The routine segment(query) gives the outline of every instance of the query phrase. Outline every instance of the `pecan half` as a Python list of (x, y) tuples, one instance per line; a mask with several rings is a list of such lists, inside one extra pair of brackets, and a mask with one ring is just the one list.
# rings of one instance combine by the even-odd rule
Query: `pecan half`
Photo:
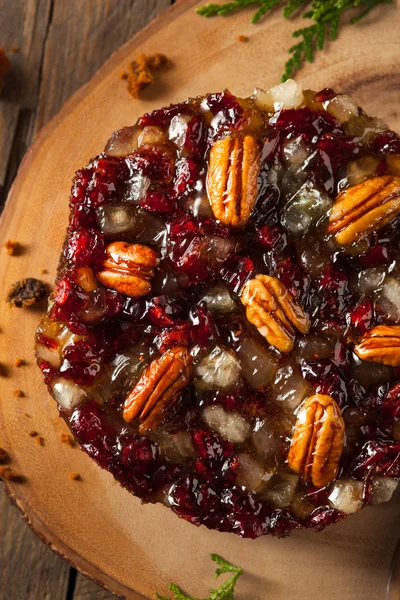
[(141, 423), (139, 429), (141, 433), (158, 427), (168, 412), (190, 380), (192, 364), (188, 349), (182, 346), (176, 346), (168, 350), (159, 358), (154, 360), (143, 372), (138, 382), (126, 398), (123, 411), (123, 417), (128, 423), (137, 417)]
[(317, 394), (308, 398), (301, 407), (297, 415), (297, 419), (288, 456), (288, 465), (291, 470), (302, 475), (304, 481), (311, 481), (316, 487), (323, 487), (332, 481), (338, 473), (339, 462), (343, 448), (345, 427), (340, 409), (333, 398), (327, 395)]
[(336, 241), (345, 247), (363, 238), (372, 232), (384, 227), (400, 214), (400, 177), (394, 176), (383, 176), (373, 178), (344, 190), (337, 198), (330, 214), (328, 232), (335, 234)]
[(209, 165), (207, 177), (207, 188), (210, 204), (215, 218), (227, 225), (235, 227), (244, 225), (249, 218), (255, 204), (257, 193), (257, 179), (261, 162), (261, 154), (258, 142), (251, 134), (243, 137), (235, 137), (229, 136), (219, 140), (215, 143), (210, 152)]
[(158, 262), (158, 257), (156, 252), (152, 249), (146, 246), (135, 244), (129, 244), (125, 242), (113, 242), (106, 247), (106, 258), (98, 267), (96, 275), (98, 281), (107, 287), (115, 290), (129, 296), (134, 297), (147, 295), (151, 290), (150, 280), (154, 277), (154, 269)]
[(289, 352), (293, 349), (296, 329), (304, 334), (308, 332), (310, 323), (302, 308), (279, 279), (265, 275), (258, 275), (253, 279), (249, 280), (244, 286), (241, 296), (241, 301), (246, 307), (246, 317), (258, 330), (261, 335), (266, 338), (268, 342), (282, 352)]
[(354, 347), (354, 351), (357, 356), (364, 361), (375, 362), (393, 367), (400, 366), (400, 326), (378, 325), (367, 332), (363, 337), (360, 343)]

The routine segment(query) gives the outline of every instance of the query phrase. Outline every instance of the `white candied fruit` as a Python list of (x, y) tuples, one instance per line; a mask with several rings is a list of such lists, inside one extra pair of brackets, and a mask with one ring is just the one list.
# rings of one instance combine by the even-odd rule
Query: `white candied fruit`
[(282, 222), (285, 228), (294, 235), (302, 235), (306, 233), (310, 227), (316, 223), (320, 218), (326, 214), (331, 207), (332, 202), (328, 195), (322, 192), (306, 183), (297, 192), (286, 206), (283, 213)]
[(372, 494), (371, 505), (379, 504), (387, 502), (392, 498), (393, 494), (397, 488), (400, 480), (396, 479), (387, 477), (375, 477), (373, 481)]
[(304, 102), (304, 98), (302, 86), (292, 79), (289, 79), (285, 82), (275, 86), (266, 91), (258, 88), (255, 89), (254, 96), (255, 104), (262, 109), (269, 111), (276, 111), (282, 109), (292, 109), (301, 106)]
[(159, 144), (165, 142), (165, 135), (163, 131), (160, 127), (154, 126), (145, 126), (138, 136), (138, 147), (140, 147), (149, 144)]
[(275, 463), (279, 453), (279, 439), (267, 421), (258, 421), (255, 426), (254, 431), (251, 437), (251, 443), (258, 459), (263, 462), (270, 462)]
[(400, 321), (400, 280), (391, 277), (386, 279), (379, 294), (378, 301), (379, 306), (389, 319), (393, 321)]
[(107, 235), (114, 235), (134, 230), (135, 226), (135, 214), (131, 207), (124, 205), (112, 205), (106, 204), (96, 209), (96, 219), (101, 232)]
[(359, 113), (359, 108), (357, 104), (351, 96), (344, 94), (339, 94), (331, 100), (323, 102), (323, 107), (334, 117), (341, 123), (345, 123), (346, 122), (353, 117), (357, 117)]
[(213, 313), (218, 313), (227, 314), (236, 311), (236, 305), (227, 287), (221, 284), (217, 284), (208, 290), (205, 294), (200, 300), (206, 303), (208, 309)]
[(363, 482), (350, 480), (338, 480), (333, 484), (329, 496), (329, 500), (333, 508), (334, 508), (346, 514), (351, 514), (361, 509), (363, 505), (362, 497), (363, 487)]
[(277, 508), (285, 508), (292, 502), (299, 479), (298, 475), (282, 472), (278, 474), (274, 474), (268, 483), (268, 487), (263, 494), (263, 498)]
[(174, 142), (179, 149), (183, 149), (186, 137), (187, 127), (189, 121), (191, 117), (187, 115), (177, 115), (172, 118), (170, 123), (168, 135), (170, 140)]
[(291, 411), (293, 411), (298, 407), (308, 394), (309, 390), (309, 386), (302, 376), (299, 368), (288, 364), (278, 369), (275, 375), (275, 379), (272, 388), (272, 394), (275, 400)]
[(219, 434), (224, 440), (234, 443), (243, 443), (250, 433), (251, 425), (247, 420), (238, 413), (225, 411), (224, 408), (218, 405), (208, 406), (202, 411), (202, 418), (208, 426)]
[(42, 344), (37, 344), (36, 349), (36, 357), (38, 360), (42, 360), (46, 361), (53, 367), (57, 369), (61, 366), (61, 353), (59, 348), (53, 349), (49, 348)]
[(227, 389), (234, 386), (238, 382), (240, 374), (240, 365), (233, 351), (225, 349), (219, 346), (215, 346), (209, 354), (202, 358), (200, 362), (194, 367), (194, 374), (197, 379), (196, 384), (199, 388), (206, 389)]
[(357, 283), (359, 292), (365, 295), (369, 295), (373, 292), (377, 290), (382, 284), (386, 276), (386, 271), (385, 267), (381, 266), (376, 266), (378, 267), (373, 267), (360, 271), (358, 275), (358, 281)]
[(245, 336), (237, 350), (237, 354), (242, 370), (243, 376), (251, 387), (255, 389), (259, 389), (265, 386), (271, 382), (278, 365), (276, 357), (264, 347), (264, 345), (253, 337)]
[(119, 157), (125, 156), (132, 153), (138, 146), (138, 137), (141, 131), (137, 124), (129, 127), (125, 127), (115, 132), (108, 141), (105, 148), (105, 152), (107, 155)]
[(63, 377), (55, 378), (51, 384), (52, 394), (54, 398), (60, 406), (62, 408), (66, 410), (71, 410), (84, 401), (87, 397), (87, 393), (75, 383)]
[(239, 465), (237, 472), (236, 484), (240, 486), (244, 486), (247, 490), (257, 492), (264, 487), (267, 481), (272, 477), (272, 473), (267, 473), (260, 463), (247, 453), (238, 453)]

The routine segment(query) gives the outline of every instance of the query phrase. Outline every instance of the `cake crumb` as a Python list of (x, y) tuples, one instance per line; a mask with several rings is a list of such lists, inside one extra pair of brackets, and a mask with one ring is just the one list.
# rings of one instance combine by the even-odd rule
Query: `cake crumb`
[(241, 34), (237, 36), (237, 40), (240, 42), (247, 42), (249, 41), (249, 37), (245, 35), (241, 35)]
[(0, 462), (6, 462), (4, 461), (8, 460), (8, 455), (6, 451), (2, 448), (0, 448)]
[(19, 357), (16, 357), (14, 360), (14, 365), (18, 368), (25, 365), (26, 364), (25, 360)]
[(38, 445), (44, 447), (45, 445), (45, 441), (43, 437), (39, 435), (37, 435), (36, 438), (35, 438)]
[(30, 431), (29, 434), (30, 437), (36, 437), (38, 436), (38, 432), (33, 430), (34, 431)]
[(60, 435), (60, 441), (65, 444), (71, 447), (73, 447), (76, 445), (75, 441), (70, 434), (62, 433)]
[(6, 55), (4, 47), (0, 47), (0, 93), (1, 91), (4, 83), (4, 79), (6, 75), (9, 71), (11, 67), (11, 64), (9, 60)]
[(31, 418), (31, 415), (25, 412), (24, 415), (25, 417), (30, 418)]
[(46, 268), (42, 268), (40, 272), (41, 275), (48, 274), (48, 270)]
[(69, 475), (69, 477), (71, 480), (80, 481), (81, 479), (81, 477), (79, 473), (75, 472), (71, 472)]
[(20, 49), (18, 45), (11, 45), (10, 47), (10, 51), (14, 53), (20, 52), (19, 51)]
[(12, 481), (21, 481), (21, 476), (14, 471), (14, 470), (9, 467), (5, 466), (0, 466), (0, 478), (5, 480)]
[(19, 242), (17, 242), (19, 241), (8, 239), (4, 245), (4, 247), (9, 255), (12, 256), (19, 255), (21, 251), (21, 246)]
[(163, 54), (159, 53), (149, 56), (142, 53), (138, 58), (130, 63), (128, 68), (128, 72), (121, 73), (121, 79), (127, 80), (127, 87), (128, 91), (135, 99), (139, 98), (141, 91), (148, 86), (154, 84), (155, 80), (154, 76), (154, 72), (158, 71), (170, 65), (169, 59)]
[(8, 303), (19, 308), (32, 306), (40, 301), (47, 293), (46, 285), (39, 280), (34, 278), (27, 278), (13, 283), (10, 287), (6, 299)]
[(25, 397), (25, 395), (23, 391), (19, 389), (15, 389), (17, 390), (13, 390), (12, 393), (15, 397), (19, 397), (20, 398)]

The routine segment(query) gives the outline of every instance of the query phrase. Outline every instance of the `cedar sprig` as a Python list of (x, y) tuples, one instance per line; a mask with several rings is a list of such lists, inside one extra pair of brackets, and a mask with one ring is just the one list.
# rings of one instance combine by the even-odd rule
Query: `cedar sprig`
[[(227, 15), (237, 10), (253, 6), (258, 7), (251, 20), (254, 24), (258, 21), (267, 13), (278, 5), (283, 5), (283, 17), (291, 18), (301, 13), (302, 18), (311, 20), (311, 25), (298, 29), (291, 35), (300, 40), (288, 50), (290, 56), (285, 65), (282, 81), (286, 80), (294, 75), (306, 61), (313, 62), (317, 51), (323, 50), (328, 35), (331, 42), (337, 39), (342, 16), (350, 9), (359, 9), (358, 13), (348, 23), (355, 24), (368, 15), (377, 5), (392, 3), (392, 0), (251, 0), (237, 0), (224, 4), (209, 4), (197, 9), (198, 14), (208, 17), (219, 15)], [(310, 10), (305, 10), (308, 6)]]
[(174, 598), (172, 599), (156, 594), (158, 600), (234, 600), (234, 592), (237, 580), (243, 572), (241, 568), (230, 564), (217, 554), (211, 554), (211, 559), (219, 565), (215, 573), (216, 580), (221, 575), (227, 573), (232, 573), (232, 576), (228, 579), (216, 590), (210, 590), (210, 595), (204, 599), (197, 599), (187, 595), (175, 584), (170, 584), (169, 588), (174, 594)]

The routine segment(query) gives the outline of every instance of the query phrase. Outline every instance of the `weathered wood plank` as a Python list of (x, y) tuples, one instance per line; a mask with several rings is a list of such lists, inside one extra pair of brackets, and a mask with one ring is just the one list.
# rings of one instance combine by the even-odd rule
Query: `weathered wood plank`
[(60, 600), (66, 597), (70, 569), (68, 565), (58, 557), (38, 539), (23, 521), (17, 509), (11, 505), (4, 491), (1, 483), (0, 504), (0, 600), (34, 600), (55, 599)]
[(117, 598), (109, 592), (108, 592), (88, 579), (79, 573), (77, 576), (75, 588), (74, 593), (74, 600), (111, 600)]
[[(11, 155), (16, 134), (18, 121), (21, 109), (25, 111), (25, 122), (28, 116), (32, 126), (34, 121), (40, 86), (40, 77), (44, 44), (51, 11), (51, 0), (0, 0), (0, 45), (5, 47), (12, 64), (12, 69), (7, 76), (5, 88), (2, 95), (0, 105), (0, 203), (4, 202), (4, 198), (7, 191), (6, 179), (11, 182), (15, 175), (15, 164), (13, 170), (9, 166), (9, 160)], [(11, 46), (17, 46), (19, 50), (16, 54), (10, 51)], [(32, 141), (28, 139), (23, 144), (23, 148)], [(27, 132), (31, 132), (33, 128), (29, 126)], [(17, 158), (20, 161), (22, 155)]]
[(56, 0), (45, 50), (38, 112), (35, 129), (39, 129), (57, 112), (68, 97), (86, 82), (111, 54), (117, 48), (130, 38), (160, 12), (171, 4), (170, 0), (85, 0), (70, 0), (66, 2)]

